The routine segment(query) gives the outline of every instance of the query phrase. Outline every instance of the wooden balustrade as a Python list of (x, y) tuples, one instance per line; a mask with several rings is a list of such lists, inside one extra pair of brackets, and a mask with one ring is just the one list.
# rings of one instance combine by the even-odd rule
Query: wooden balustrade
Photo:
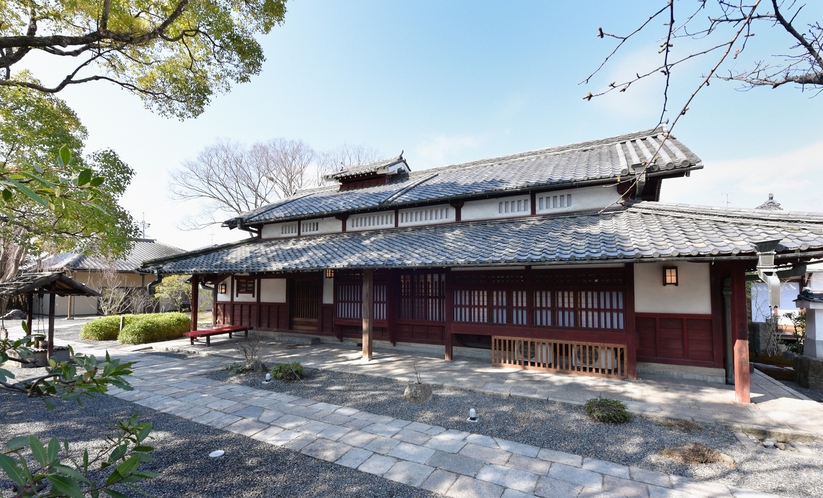
[(561, 372), (615, 378), (626, 378), (626, 345), (617, 344), (574, 342), (545, 339), (492, 336), (492, 364), (496, 366), (516, 367), (524, 369)]

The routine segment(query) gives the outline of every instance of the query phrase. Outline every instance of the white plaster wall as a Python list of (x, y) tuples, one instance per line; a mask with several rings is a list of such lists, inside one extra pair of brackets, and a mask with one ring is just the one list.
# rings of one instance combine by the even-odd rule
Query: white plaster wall
[(394, 227), (394, 211), (382, 211), (384, 212), (368, 213), (349, 216), (347, 220), (347, 231), (357, 231), (372, 230), (378, 228), (389, 228)]
[(261, 302), (282, 303), (286, 302), (286, 278), (266, 278), (261, 280)]
[(455, 221), (455, 209), (448, 204), (439, 204), (441, 205), (428, 206), (416, 208), (400, 209), (398, 215), (398, 226), (403, 227), (449, 223)]
[[(571, 212), (597, 209), (601, 209), (619, 200), (621, 196), (618, 192), (616, 186), (612, 186), (604, 187), (599, 186), (540, 193), (535, 195), (536, 208), (536, 213), (541, 214), (547, 214)], [(566, 201), (563, 207), (559, 207), (561, 195)], [(571, 205), (568, 204), (569, 194), (571, 197)], [(555, 197), (557, 197), (557, 206), (555, 206)], [(543, 198), (542, 207), (541, 206), (540, 198)]]
[[(261, 236), (264, 239), (297, 237), (297, 221), (294, 222), (290, 222), (267, 224), (262, 227)], [(282, 227), (285, 225), (289, 227), (293, 227), (292, 233), (282, 234)]]
[[(510, 196), (464, 202), (461, 212), (461, 220), (466, 221), (524, 216), (528, 216), (531, 214), (530, 195), (520, 195), (518, 196)], [(505, 203), (509, 203), (509, 209), (507, 213)], [(500, 203), (504, 203), (502, 213)]]
[[(646, 263), (636, 264), (634, 273), (635, 281), (635, 311), (641, 313), (705, 314), (711, 314), (710, 263), (697, 263), (679, 262), (677, 263)], [(662, 285), (663, 266), (678, 266), (678, 285)]]
[[(218, 289), (217, 298), (217, 302), (227, 302), (231, 301), (231, 295), (233, 291), (232, 286), (232, 278), (225, 278), (221, 283), (216, 284)], [(227, 287), (226, 293), (224, 294), (219, 293), (219, 286), (224, 283), (225, 283)]]
[(334, 278), (323, 278), (323, 304), (334, 304)]
[[(342, 221), (332, 217), (328, 217), (324, 218), (320, 218), (302, 221), (301, 235), (316, 235), (342, 232)], [(312, 223), (318, 223), (318, 231), (309, 231), (308, 227), (310, 227)]]

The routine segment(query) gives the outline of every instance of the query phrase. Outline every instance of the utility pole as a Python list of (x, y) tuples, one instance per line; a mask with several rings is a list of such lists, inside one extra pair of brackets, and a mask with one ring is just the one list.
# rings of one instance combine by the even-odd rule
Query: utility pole
[(146, 228), (151, 226), (150, 224), (145, 221), (145, 214), (143, 211), (142, 216), (142, 224), (141, 222), (142, 228), (142, 233), (141, 238), (144, 239), (146, 238)]

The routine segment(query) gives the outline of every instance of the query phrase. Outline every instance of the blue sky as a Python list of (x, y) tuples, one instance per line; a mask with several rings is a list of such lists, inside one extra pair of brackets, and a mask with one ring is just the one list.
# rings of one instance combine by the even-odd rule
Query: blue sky
[[(621, 134), (654, 127), (660, 114), (662, 76), (587, 103), (582, 97), (651, 64), (657, 55), (662, 21), (654, 26), (657, 31), (627, 46), (588, 86), (579, 84), (609, 53), (615, 42), (596, 38), (597, 29), (625, 33), (647, 18), (653, 5), (666, 2), (631, 1), (522, 2), (450, 1), (296, 1), (289, 4), (285, 24), (261, 39), (267, 59), (261, 75), (223, 95), (216, 95), (203, 116), (182, 122), (159, 117), (142, 108), (139, 98), (105, 83), (83, 85), (60, 93), (89, 129), (88, 151), (110, 146), (138, 173), (122, 202), (138, 221), (144, 216), (151, 225), (145, 235), (187, 249), (234, 239), (239, 234), (217, 227), (190, 233), (177, 229), (182, 217), (197, 212), (197, 205), (170, 200), (167, 174), (220, 138), (249, 144), (278, 137), (303, 140), (319, 151), (348, 143), (375, 147), (384, 157), (395, 156), (403, 150), (412, 169), (423, 169)], [(790, 86), (741, 92), (738, 84), (715, 81), (699, 95), (673, 133), (704, 160), (705, 168), (688, 178), (664, 182), (662, 201), (751, 208), (765, 201), (771, 191), (786, 210), (823, 210), (823, 195), (819, 193), (823, 172), (823, 136), (819, 122), (823, 98)], [(715, 59), (711, 55), (676, 72), (671, 107), (679, 109)], [(763, 28), (737, 63), (768, 58), (769, 49), (785, 52), (790, 43), (780, 32)], [(803, 14), (809, 20), (823, 19), (823, 2), (810, 2)], [(697, 45), (679, 41), (673, 49), (682, 53)], [(680, 1), (678, 7), (697, 3)]]

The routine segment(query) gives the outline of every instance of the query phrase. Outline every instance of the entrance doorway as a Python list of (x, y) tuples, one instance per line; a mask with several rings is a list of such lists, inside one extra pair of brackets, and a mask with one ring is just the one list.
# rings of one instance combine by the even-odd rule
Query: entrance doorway
[(313, 279), (311, 280), (293, 280), (290, 304), (291, 330), (317, 332), (318, 328), (319, 306), (321, 295), (321, 281)]

